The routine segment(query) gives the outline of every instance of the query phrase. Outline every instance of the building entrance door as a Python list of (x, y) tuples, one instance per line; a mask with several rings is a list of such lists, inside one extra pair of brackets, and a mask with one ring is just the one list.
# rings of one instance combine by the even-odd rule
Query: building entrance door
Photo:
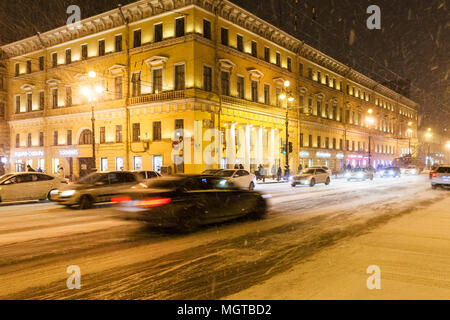
[(95, 166), (92, 156), (87, 158), (78, 158), (79, 164), (79, 176), (80, 178), (90, 173), (92, 173), (92, 170)]

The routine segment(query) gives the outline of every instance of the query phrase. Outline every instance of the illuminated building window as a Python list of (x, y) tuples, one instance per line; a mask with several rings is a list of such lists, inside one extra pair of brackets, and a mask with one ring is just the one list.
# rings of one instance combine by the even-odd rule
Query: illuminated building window
[(221, 91), (222, 95), (226, 95), (229, 96), (230, 94), (230, 73), (226, 71), (221, 71)]
[(270, 103), (270, 85), (268, 84), (264, 84), (264, 102), (266, 105), (270, 105), (271, 101)]
[(115, 36), (115, 52), (121, 52), (122, 50), (122, 35), (120, 34)]
[(54, 130), (56, 131), (53, 131), (53, 144), (54, 146), (58, 146), (58, 131)]
[(122, 143), (122, 125), (116, 125), (115, 135), (116, 143)]
[(317, 146), (315, 147), (320, 148), (321, 148), (321, 144), (322, 146), (321, 141), (321, 136), (317, 136)]
[(65, 106), (68, 107), (72, 106), (72, 88), (70, 86), (66, 86), (66, 93), (65, 102)]
[(302, 78), (303, 76), (303, 65), (301, 62), (299, 65), (299, 74)]
[(321, 73), (319, 70), (317, 73), (317, 82), (320, 83), (321, 83)]
[(133, 156), (133, 170), (142, 170), (142, 157), (140, 156)]
[(312, 135), (309, 135), (308, 140), (308, 146), (311, 147), (313, 146), (313, 141), (312, 143), (313, 138)]
[(221, 44), (227, 46), (229, 45), (228, 30), (228, 29), (222, 27), (221, 30)]
[(108, 159), (103, 157), (102, 157), (100, 161), (100, 168), (102, 172), (104, 172), (108, 171)]
[(241, 52), (243, 52), (243, 36), (238, 34), (237, 37), (237, 50)]
[(153, 141), (160, 141), (161, 139), (161, 121), (154, 121), (153, 124)]
[(299, 138), (300, 142), (300, 147), (304, 147), (304, 137), (303, 133), (300, 133), (300, 140)]
[(72, 145), (72, 130), (67, 130), (66, 135), (66, 143), (68, 146)]
[(101, 144), (106, 142), (106, 131), (104, 126), (103, 126), (101, 127), (100, 128), (100, 142)]
[(211, 39), (211, 22), (205, 19), (203, 21), (203, 37), (208, 38), (206, 39)]
[(123, 78), (122, 76), (118, 76), (114, 78), (115, 92), (115, 99), (122, 99), (123, 95)]
[(161, 68), (157, 68), (159, 69), (152, 69), (152, 87), (153, 93), (160, 93), (162, 90), (162, 73), (163, 69)]
[(79, 139), (79, 145), (87, 145), (92, 144), (92, 134), (91, 130), (87, 129), (84, 129), (81, 133)]
[(175, 23), (175, 36), (177, 37), (181, 37), (185, 35), (185, 20), (184, 16), (182, 17), (176, 18)]
[(20, 72), (20, 67), (19, 63), (16, 63), (15, 66), (15, 76), (18, 76)]
[(81, 52), (82, 60), (86, 60), (88, 57), (88, 46), (87, 44), (83, 44), (82, 46), (81, 44)]
[(132, 97), (135, 97), (140, 95), (141, 93), (141, 73), (139, 72), (134, 72), (132, 76)]
[(15, 147), (18, 148), (20, 147), (20, 134), (16, 134), (15, 139)]
[(45, 95), (44, 91), (40, 91), (39, 94), (39, 110), (44, 110), (45, 100)]
[(44, 132), (39, 132), (39, 145), (40, 147), (44, 146)]
[(255, 80), (252, 80), (251, 83), (251, 97), (252, 101), (257, 102), (258, 102), (258, 88), (259, 82)]
[(312, 80), (313, 78), (313, 73), (312, 68), (308, 68), (308, 79)]
[(133, 31), (133, 46), (134, 48), (142, 46), (141, 45), (141, 30), (139, 29)]
[(40, 71), (44, 70), (44, 56), (40, 56), (39, 59), (39, 69)]
[(98, 41), (98, 56), (104, 56), (105, 54), (105, 41), (106, 40), (102, 39)]
[(212, 68), (208, 66), (204, 66), (203, 69), (203, 89), (206, 91), (211, 91), (212, 89)]
[(257, 42), (252, 40), (251, 43), (251, 54), (253, 57), (257, 57)]
[(245, 89), (244, 82), (244, 77), (240, 76), (237, 76), (237, 97), (241, 99), (244, 99), (244, 87)]
[(15, 98), (15, 105), (16, 113), (20, 113), (20, 107), (21, 103), (20, 99), (21, 101), (20, 95), (17, 95)]
[(292, 71), (292, 59), (289, 57), (287, 57), (287, 69), (288, 71)]
[(57, 88), (53, 88), (51, 89), (52, 95), (52, 108), (57, 108), (58, 106), (58, 90)]
[(66, 49), (65, 52), (65, 62), (66, 64), (70, 64), (72, 62), (71, 57), (71, 49)]
[(264, 59), (266, 62), (270, 62), (270, 48), (266, 47), (264, 47)]
[(132, 140), (133, 142), (137, 142), (140, 141), (140, 123), (133, 123), (132, 126)]
[(26, 94), (27, 100), (27, 111), (30, 112), (32, 111), (32, 93), (28, 93)]
[(31, 60), (27, 60), (26, 63), (26, 71), (28, 74), (32, 72), (31, 64)]
[(29, 133), (27, 135), (27, 147), (32, 147), (32, 135), (33, 134)]
[[(175, 65), (175, 90), (184, 90), (185, 88), (185, 65), (183, 64), (178, 64), (180, 65)], [(161, 69), (160, 69), (161, 71), (163, 70)]]
[(281, 66), (281, 54), (278, 52), (276, 52), (276, 64), (277, 66)]
[(57, 58), (57, 54), (55, 51), (54, 54), (53, 52), (51, 56), (52, 58), (52, 67), (57, 67), (58, 63)]

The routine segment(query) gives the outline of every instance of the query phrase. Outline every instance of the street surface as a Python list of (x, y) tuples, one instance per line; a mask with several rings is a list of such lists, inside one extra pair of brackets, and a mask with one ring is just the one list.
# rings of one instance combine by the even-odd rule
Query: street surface
[[(450, 199), (448, 190), (432, 190), (426, 175), (360, 182), (348, 182), (344, 180), (333, 180), (329, 186), (302, 187), (292, 188), (288, 183), (260, 185), (256, 189), (271, 196), (268, 218), (260, 221), (241, 220), (204, 228), (194, 234), (171, 234), (148, 228), (141, 222), (126, 220), (107, 205), (85, 211), (63, 208), (48, 202), (0, 206), (0, 299), (304, 299), (415, 298), (446, 299), (450, 297)], [(369, 290), (365, 283), (369, 276), (365, 271), (370, 264), (381, 268), (381, 290)], [(69, 290), (65, 284), (69, 275), (65, 270), (72, 265), (79, 266), (81, 271), (81, 289)]]

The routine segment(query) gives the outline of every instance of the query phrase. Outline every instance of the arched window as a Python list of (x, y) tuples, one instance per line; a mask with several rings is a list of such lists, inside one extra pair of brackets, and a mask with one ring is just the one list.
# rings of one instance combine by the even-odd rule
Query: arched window
[(79, 145), (83, 145), (92, 144), (92, 134), (91, 130), (87, 129), (84, 129), (81, 133), (79, 140)]

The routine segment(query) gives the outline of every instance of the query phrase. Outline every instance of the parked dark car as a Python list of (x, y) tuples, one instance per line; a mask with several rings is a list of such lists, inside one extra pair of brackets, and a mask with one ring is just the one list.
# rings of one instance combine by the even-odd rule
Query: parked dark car
[(381, 179), (382, 178), (389, 177), (401, 177), (401, 173), (400, 168), (396, 167), (387, 167), (379, 171)]
[(61, 189), (52, 191), (50, 195), (50, 199), (68, 207), (76, 205), (81, 209), (86, 209), (91, 208), (94, 203), (110, 202), (111, 198), (142, 181), (140, 174), (138, 173), (123, 171), (111, 171), (113, 172), (97, 173), (92, 173), (80, 179), (74, 184), (69, 185)]
[(227, 180), (216, 176), (196, 175), (176, 175), (147, 181), (127, 190), (117, 197), (113, 198), (113, 202), (118, 203), (118, 209), (125, 213), (124, 218), (142, 220), (153, 226), (168, 228), (173, 228), (180, 231), (193, 231), (203, 225), (222, 222), (246, 216), (250, 218), (259, 219), (265, 215), (267, 206), (264, 197), (257, 192), (235, 188), (233, 184)]

